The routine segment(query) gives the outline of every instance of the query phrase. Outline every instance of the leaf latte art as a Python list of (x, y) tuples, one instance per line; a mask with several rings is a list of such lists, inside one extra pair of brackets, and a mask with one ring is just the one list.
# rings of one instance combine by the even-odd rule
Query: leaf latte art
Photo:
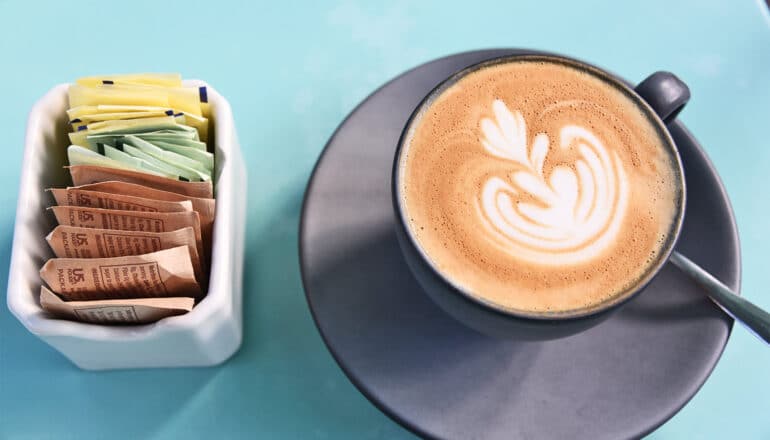
[[(492, 106), (494, 117), (481, 119), (482, 145), (488, 153), (511, 164), (511, 173), (507, 176), (492, 176), (484, 183), (479, 199), (479, 211), (495, 242), (506, 251), (535, 263), (560, 265), (588, 261), (611, 243), (619, 228), (628, 202), (628, 182), (619, 157), (589, 130), (578, 125), (564, 125), (559, 132), (559, 144), (552, 146), (547, 134), (540, 133), (528, 144), (526, 123), (520, 111), (511, 112), (502, 100), (495, 100)], [(545, 160), (553, 148), (571, 148), (576, 148), (581, 157), (572, 164), (560, 164), (553, 167), (547, 175), (544, 169)]]

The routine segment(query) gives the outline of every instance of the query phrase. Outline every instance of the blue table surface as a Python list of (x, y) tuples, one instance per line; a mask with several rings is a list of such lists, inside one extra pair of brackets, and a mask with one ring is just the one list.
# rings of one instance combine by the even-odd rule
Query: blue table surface
[[(6, 289), (26, 116), (33, 102), (52, 86), (87, 74), (146, 71), (180, 71), (185, 77), (206, 79), (231, 101), (249, 174), (243, 347), (228, 363), (216, 368), (83, 372), (31, 334), (4, 307), (0, 307), (0, 438), (316, 438), (389, 439), (413, 437), (370, 404), (343, 375), (325, 348), (310, 318), (300, 280), (297, 252), (298, 218), (305, 184), (323, 145), (344, 116), (376, 87), (409, 67), (454, 52), (491, 47), (529, 47), (569, 54), (599, 64), (635, 82), (659, 68), (676, 72), (691, 86), (693, 98), (681, 117), (703, 144), (721, 174), (733, 202), (742, 242), (744, 295), (770, 310), (770, 272), (765, 268), (770, 242), (766, 196), (770, 154), (770, 23), (764, 2), (749, 0), (706, 0), (625, 2), (594, 0), (575, 2), (536, 1), (410, 2), (201, 2), (157, 2), (142, 0), (111, 5), (94, 1), (46, 3), (0, 0), (0, 125), (3, 143), (0, 169), (0, 292)], [(705, 386), (680, 413), (650, 436), (655, 439), (702, 438), (770, 439), (770, 349), (737, 325), (721, 360)]]

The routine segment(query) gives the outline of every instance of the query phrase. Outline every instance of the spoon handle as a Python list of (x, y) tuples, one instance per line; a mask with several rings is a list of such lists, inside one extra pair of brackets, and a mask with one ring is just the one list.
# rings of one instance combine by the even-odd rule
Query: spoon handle
[(738, 321), (766, 343), (770, 344), (770, 313), (734, 293), (726, 286), (705, 270), (680, 253), (674, 251), (670, 257), (670, 261), (677, 267), (688, 275), (698, 283), (705, 287), (711, 300), (715, 303), (726, 313)]

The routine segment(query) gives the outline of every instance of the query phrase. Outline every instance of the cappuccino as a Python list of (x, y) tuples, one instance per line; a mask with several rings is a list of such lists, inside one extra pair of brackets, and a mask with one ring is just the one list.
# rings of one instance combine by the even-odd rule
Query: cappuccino
[(398, 193), (409, 232), (432, 266), (459, 289), (481, 301), (507, 310), (540, 314), (572, 312), (591, 308), (636, 289), (661, 259), (678, 224), (683, 197), (682, 178), (673, 145), (648, 108), (638, 103), (629, 90), (587, 67), (542, 57), (523, 57), (483, 66), (466, 74), (426, 103), (413, 119), (403, 141), (399, 167)]

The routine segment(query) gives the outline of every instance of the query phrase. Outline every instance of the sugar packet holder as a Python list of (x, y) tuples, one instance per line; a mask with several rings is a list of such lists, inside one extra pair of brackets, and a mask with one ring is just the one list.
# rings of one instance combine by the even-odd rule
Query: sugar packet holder
[(66, 163), (67, 131), (67, 84), (56, 86), (39, 100), (33, 107), (28, 120), (15, 227), (7, 299), (9, 309), (28, 330), (56, 349), (78, 366), (85, 369), (101, 369), (216, 365), (228, 359), (240, 346), (242, 335), (242, 282), (246, 192), (246, 174), (229, 103), (204, 81), (185, 81), (185, 85), (206, 87), (208, 101), (211, 106), (217, 162), (213, 177), (216, 184), (216, 219), (213, 229), (212, 253), (208, 294), (187, 314), (169, 317), (153, 324), (122, 327), (96, 325), (57, 319), (42, 309), (39, 302), (41, 282), (38, 271), (53, 254), (44, 239), (56, 225), (53, 216), (41, 215), (50, 204), (50, 195), (43, 190), (53, 187), (65, 187), (70, 184), (68, 173), (63, 167)]

